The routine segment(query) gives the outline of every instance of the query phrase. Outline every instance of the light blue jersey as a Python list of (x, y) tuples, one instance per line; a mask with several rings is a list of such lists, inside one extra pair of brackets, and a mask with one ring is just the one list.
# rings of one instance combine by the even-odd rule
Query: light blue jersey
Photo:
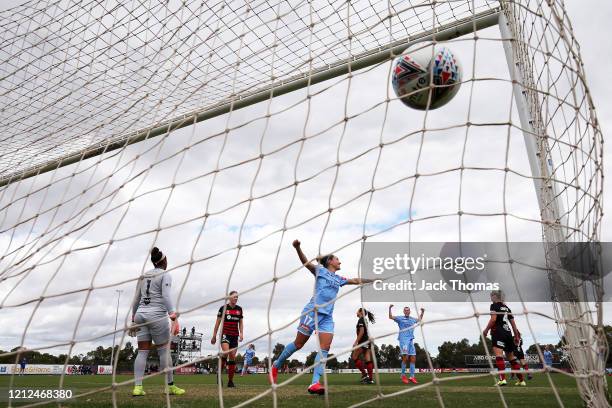
[(545, 350), (543, 353), (543, 354), (545, 365), (551, 367), (553, 363), (553, 356), (551, 351)]
[(248, 362), (250, 364), (255, 354), (255, 350), (251, 349), (246, 349), (244, 355), (244, 360)]
[(316, 280), (315, 287), (315, 293), (303, 310), (303, 313), (314, 309), (315, 303), (318, 307), (318, 314), (331, 316), (333, 314), (335, 299), (338, 293), (339, 289), (347, 283), (347, 279), (330, 271), (321, 265), (315, 265), (315, 276)]
[(395, 316), (393, 320), (397, 323), (400, 330), (398, 334), (398, 340), (402, 341), (413, 340), (414, 338), (414, 327), (418, 323), (418, 319), (412, 317), (400, 316)]

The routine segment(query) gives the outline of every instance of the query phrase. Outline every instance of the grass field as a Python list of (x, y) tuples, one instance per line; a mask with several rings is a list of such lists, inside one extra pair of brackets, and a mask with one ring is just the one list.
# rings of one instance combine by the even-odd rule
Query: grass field
[[(411, 388), (411, 392), (370, 403), (367, 407), (414, 407), (423, 408), (440, 406), (436, 389), (431, 383), (432, 375), (422, 374), (417, 377), (421, 385), (403, 385), (396, 374), (381, 374), (381, 385), (358, 385), (359, 376), (350, 374), (328, 374), (330, 406), (344, 407), (376, 397), (379, 391), (386, 395)], [(498, 388), (491, 385), (493, 380), (488, 376), (440, 383), (438, 389), (445, 407), (458, 407), (465, 408), (502, 406)], [(197, 375), (178, 376), (174, 378), (176, 383), (188, 392), (182, 396), (171, 396), (172, 407), (219, 407), (219, 399), (215, 375)], [(541, 374), (529, 381), (526, 388), (509, 385), (501, 389), (504, 397), (510, 407), (559, 407), (547, 377)], [(302, 376), (289, 384), (280, 388), (277, 393), (277, 402), (279, 407), (324, 407), (324, 397), (308, 395), (305, 390), (310, 380), (309, 376)], [(163, 394), (163, 383), (160, 377), (145, 380), (146, 397), (131, 398), (131, 386), (118, 387), (117, 405), (123, 407), (166, 407), (166, 400)], [(244, 377), (236, 377), (236, 389), (223, 388), (224, 406), (232, 406), (245, 401), (269, 389), (266, 375), (251, 375)], [(573, 378), (560, 374), (552, 374), (552, 378), (565, 407), (583, 407)], [(110, 376), (68, 376), (65, 388), (71, 388), (75, 395), (110, 385)], [(112, 407), (111, 391), (104, 391), (60, 404), (67, 407)], [(59, 377), (47, 376), (24, 376), (15, 378), (14, 388), (54, 388), (58, 383)], [(272, 406), (272, 398), (270, 393), (249, 405), (259, 407)], [(6, 391), (10, 377), (0, 377), (0, 387), (3, 391), (2, 401), (6, 402)], [(129, 380), (130, 376), (117, 376), (117, 382)], [(279, 383), (291, 377), (279, 375)], [(442, 378), (453, 377), (447, 375)]]

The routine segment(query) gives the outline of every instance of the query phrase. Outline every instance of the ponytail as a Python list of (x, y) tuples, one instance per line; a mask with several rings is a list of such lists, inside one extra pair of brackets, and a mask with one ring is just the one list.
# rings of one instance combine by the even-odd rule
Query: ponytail
[(375, 315), (370, 311), (360, 307), (359, 312), (363, 313), (364, 317), (368, 319), (369, 323), (375, 324)]

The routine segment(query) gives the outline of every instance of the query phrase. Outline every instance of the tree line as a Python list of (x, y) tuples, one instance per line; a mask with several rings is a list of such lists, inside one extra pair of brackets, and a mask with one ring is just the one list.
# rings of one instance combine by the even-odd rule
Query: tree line
[[(481, 339), (476, 343), (472, 343), (466, 338), (458, 341), (446, 341), (437, 348), (437, 356), (428, 355), (419, 344), (415, 343), (417, 367), (430, 367), (430, 362), (434, 368), (461, 368), (466, 367), (464, 355), (485, 355), (486, 351)], [(106, 365), (110, 364), (112, 348), (99, 346), (97, 348), (86, 353), (77, 355), (69, 356), (65, 354), (56, 355), (29, 350), (19, 354), (26, 357), (28, 364), (63, 364), (67, 361), (68, 365)], [(394, 344), (374, 345), (378, 368), (399, 368), (401, 364), (400, 351), (399, 346)], [(122, 350), (115, 346), (115, 354), (118, 353), (118, 371), (131, 371), (138, 350), (128, 341)], [(339, 357), (328, 360), (327, 367), (331, 369), (340, 369), (353, 368), (354, 364), (350, 359), (350, 355), (346, 353)], [(294, 358), (286, 362), (289, 368), (298, 368), (313, 365), (317, 352), (312, 350), (304, 362)], [(0, 350), (0, 364), (10, 364), (15, 363), (15, 355), (2, 356), (6, 351)], [(284, 344), (277, 343), (273, 349), (273, 359), (277, 359), (284, 348)], [(604, 329), (608, 344), (612, 346), (612, 326), (606, 325)], [(537, 354), (537, 346), (533, 344), (523, 350), (528, 354)], [(555, 345), (549, 344), (553, 351), (561, 352), (563, 340)], [(612, 352), (607, 355), (607, 367), (612, 367)], [(255, 365), (264, 361), (266, 357), (256, 357), (253, 361)], [(148, 356), (155, 361), (158, 357), (153, 349)], [(236, 359), (239, 364), (243, 361), (243, 356), (239, 353)], [(490, 353), (492, 353), (491, 342), (487, 339), (487, 346)], [(15, 347), (10, 352), (16, 352), (20, 347)], [(542, 350), (547, 345), (539, 344)], [(216, 363), (214, 359), (206, 363)]]

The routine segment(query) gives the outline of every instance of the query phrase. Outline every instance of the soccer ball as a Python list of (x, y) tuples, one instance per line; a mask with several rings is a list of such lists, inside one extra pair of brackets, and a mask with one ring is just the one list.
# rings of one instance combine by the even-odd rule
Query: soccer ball
[[(417, 110), (436, 109), (448, 103), (457, 93), (461, 85), (462, 75), (461, 63), (449, 48), (438, 45), (426, 47), (413, 51), (406, 50), (394, 61), (392, 73), (392, 85), (395, 93), (405, 105)], [(431, 92), (431, 99), (428, 106), (429, 95)]]

